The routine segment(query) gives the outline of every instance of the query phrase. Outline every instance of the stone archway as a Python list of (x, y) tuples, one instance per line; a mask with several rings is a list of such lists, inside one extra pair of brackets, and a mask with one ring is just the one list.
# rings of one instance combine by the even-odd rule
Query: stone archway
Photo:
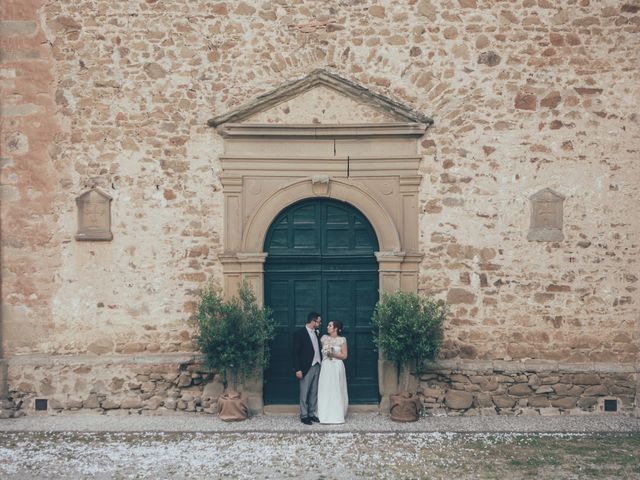
[[(224, 137), (224, 154), (220, 156), (224, 194), (224, 252), (219, 258), (223, 267), (224, 293), (229, 297), (235, 294), (243, 280), (247, 280), (263, 303), (265, 254), (262, 248), (269, 227), (279, 212), (298, 201), (309, 198), (327, 198), (339, 200), (354, 206), (369, 220), (379, 241), (379, 250), (375, 254), (378, 264), (379, 286), (381, 291), (417, 291), (419, 265), (423, 256), (419, 250), (418, 215), (418, 196), (421, 179), (418, 169), (420, 161), (418, 142), (432, 121), (423, 115), (339, 77), (320, 70), (303, 79), (286, 85), (235, 111), (208, 121)], [(380, 359), (378, 375), (382, 410), (386, 409), (389, 394), (396, 389), (396, 369)], [(258, 411), (262, 408), (262, 377), (244, 386), (250, 395), (252, 409)], [(322, 123), (316, 122), (331, 102), (349, 104), (350, 109), (338, 108)], [(355, 110), (365, 123), (352, 123), (339, 117), (348, 110), (352, 118)], [(314, 123), (306, 118), (311, 109)]]

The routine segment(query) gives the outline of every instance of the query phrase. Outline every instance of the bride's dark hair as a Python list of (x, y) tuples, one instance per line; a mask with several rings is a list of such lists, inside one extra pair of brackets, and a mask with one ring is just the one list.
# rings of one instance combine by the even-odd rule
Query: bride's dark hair
[(331, 324), (332, 322), (334, 327), (337, 331), (338, 335), (342, 335), (343, 327), (343, 326), (342, 322), (335, 320), (331, 320)]

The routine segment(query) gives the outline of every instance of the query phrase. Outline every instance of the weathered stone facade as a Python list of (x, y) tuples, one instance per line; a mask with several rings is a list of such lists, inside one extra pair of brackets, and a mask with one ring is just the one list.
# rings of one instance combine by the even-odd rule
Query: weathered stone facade
[[(589, 398), (619, 398), (623, 411), (637, 410), (640, 321), (638, 305), (640, 170), (637, 166), (640, 138), (639, 100), (640, 5), (639, 1), (453, 0), (299, 2), (116, 1), (5, 0), (2, 4), (0, 85), (1, 89), (2, 313), (0, 363), (0, 396), (8, 390), (24, 411), (32, 411), (34, 398), (49, 398), (53, 408), (65, 409), (131, 405), (138, 409), (195, 403), (202, 385), (179, 386), (181, 355), (194, 355), (189, 322), (196, 290), (207, 280), (223, 285), (224, 191), (221, 174), (224, 140), (206, 121), (226, 113), (287, 82), (322, 68), (430, 116), (435, 120), (420, 143), (419, 250), (424, 256), (419, 266), (418, 290), (447, 300), (453, 306), (442, 354), (444, 370), (420, 381), (426, 404), (439, 404), (444, 411), (480, 411), (496, 407), (499, 412), (549, 408), (595, 410)], [(323, 108), (300, 101), (255, 115), (254, 122), (323, 124), (381, 120), (338, 97)], [(111, 197), (111, 242), (77, 241), (76, 198), (96, 186)], [(527, 237), (531, 223), (530, 197), (548, 187), (564, 198), (561, 241), (529, 241)], [(493, 362), (502, 361), (515, 367), (529, 360), (556, 362), (557, 368), (547, 373), (523, 368), (500, 381)], [(471, 410), (453, 408), (468, 403), (466, 394), (447, 404), (447, 391), (472, 392)], [(575, 375), (598, 373), (600, 384), (582, 384)], [(559, 377), (548, 392), (538, 391), (550, 377)], [(555, 385), (573, 385), (571, 394), (559, 393)], [(496, 381), (498, 394), (483, 387)]]

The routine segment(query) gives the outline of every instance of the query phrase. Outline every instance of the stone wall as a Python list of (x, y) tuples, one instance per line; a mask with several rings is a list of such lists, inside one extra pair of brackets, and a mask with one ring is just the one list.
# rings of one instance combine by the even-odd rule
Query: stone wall
[(636, 400), (637, 373), (633, 367), (622, 367), (618, 365), (592, 365), (588, 370), (582, 365), (561, 365), (551, 362), (445, 362), (436, 369), (420, 375), (418, 393), (423, 402), (424, 410), (427, 415), (548, 415), (594, 413), (605, 413), (604, 400), (616, 400), (614, 413), (633, 414)]
[(24, 359), (20, 363), (12, 366), (11, 397), (18, 411), (29, 414), (36, 413), (35, 400), (40, 398), (48, 401), (46, 413), (53, 414), (58, 412), (83, 410), (109, 414), (153, 414), (189, 412), (202, 412), (212, 414), (217, 412), (217, 401), (223, 390), (220, 375), (209, 374), (192, 358), (182, 355), (174, 355), (170, 364), (165, 357), (123, 355), (105, 360), (97, 358), (69, 357), (59, 358), (43, 367), (42, 363)]
[[(446, 359), (503, 360), (541, 359), (589, 366), (602, 362), (637, 367), (639, 360), (638, 280), (640, 176), (636, 158), (640, 149), (639, 85), (640, 3), (631, 1), (464, 0), (358, 1), (329, 4), (312, 0), (239, 2), (120, 0), (73, 1), (7, 0), (2, 3), (0, 86), (2, 93), (1, 221), (2, 225), (2, 352), (9, 364), (9, 387), (18, 395), (25, 375), (20, 356), (43, 355), (42, 366), (59, 355), (93, 355), (105, 359), (132, 354), (151, 356), (193, 351), (188, 320), (196, 291), (205, 282), (221, 283), (222, 201), (219, 158), (223, 141), (205, 122), (316, 68), (324, 68), (435, 118), (422, 143), (420, 220), (422, 261), (419, 289), (453, 304), (443, 354)], [(76, 197), (96, 185), (112, 197), (112, 242), (76, 242)], [(529, 196), (547, 187), (565, 196), (563, 241), (528, 242)], [(131, 366), (126, 385), (141, 373)], [(313, 120), (323, 123), (322, 111)]]

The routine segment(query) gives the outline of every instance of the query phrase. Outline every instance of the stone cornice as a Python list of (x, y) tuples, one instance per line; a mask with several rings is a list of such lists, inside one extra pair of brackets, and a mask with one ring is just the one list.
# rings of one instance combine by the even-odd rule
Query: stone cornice
[[(577, 373), (638, 373), (640, 365), (631, 363), (610, 363), (604, 362), (582, 363), (568, 363), (555, 361), (535, 360), (514, 360), (510, 361), (496, 360), (474, 360), (452, 359), (438, 361), (428, 365), (425, 374), (434, 373), (441, 371), (480, 372), (510, 373), (533, 372), (541, 373), (548, 372)], [(196, 352), (173, 352), (171, 353), (156, 353), (92, 355), (81, 354), (75, 355), (25, 354), (12, 356), (3, 360), (11, 367), (15, 366), (92, 365), (147, 364), (177, 364), (203, 361), (201, 354)]]
[(426, 124), (428, 126), (434, 122), (431, 118), (383, 95), (374, 92), (342, 77), (322, 69), (318, 69), (313, 71), (305, 77), (286, 83), (275, 89), (259, 96), (254, 100), (237, 109), (209, 120), (207, 125), (214, 127), (230, 122), (239, 122), (255, 114), (266, 110), (319, 86), (324, 86), (339, 92), (357, 101), (374, 106), (395, 115), (399, 120)]
[(343, 125), (333, 124), (251, 124), (229, 123), (219, 126), (218, 130), (223, 137), (228, 138), (270, 137), (287, 138), (337, 138), (386, 137), (422, 137), (429, 126), (423, 123), (406, 123), (357, 124), (347, 124)]
[(634, 373), (638, 372), (640, 365), (631, 363), (607, 363), (603, 362), (583, 363), (569, 363), (556, 361), (536, 360), (532, 359), (524, 360), (474, 360), (453, 359), (449, 360), (440, 360), (428, 365), (425, 373), (436, 373), (443, 370), (448, 371), (463, 371), (509, 373), (534, 372), (538, 373), (549, 372), (578, 373)]

